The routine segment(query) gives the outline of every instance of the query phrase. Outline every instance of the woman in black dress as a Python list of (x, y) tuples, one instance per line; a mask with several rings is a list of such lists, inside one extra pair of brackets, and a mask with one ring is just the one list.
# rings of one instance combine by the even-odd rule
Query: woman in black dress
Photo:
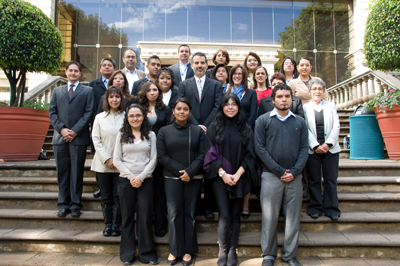
[(205, 142), (205, 135), (203, 130), (198, 126), (187, 123), (191, 110), (191, 104), (187, 98), (182, 97), (177, 99), (173, 107), (174, 123), (160, 129), (157, 138), (157, 149), (159, 162), (164, 166), (163, 172), (165, 184), (165, 190), (167, 202), (168, 216), (169, 245), (170, 253), (167, 260), (168, 265), (173, 265), (177, 263), (178, 257), (182, 257), (182, 264), (185, 266), (192, 264), (192, 254), (198, 251), (197, 238), (195, 220), (195, 211), (201, 188), (203, 176), (203, 166)]
[(247, 119), (238, 97), (232, 93), (228, 93), (223, 96), (214, 121), (207, 130), (206, 140), (206, 154), (204, 162), (204, 168), (206, 172), (206, 178), (211, 179), (213, 183), (213, 188), (219, 214), (218, 225), (218, 240), (220, 249), (217, 264), (223, 266), (227, 265), (232, 266), (237, 265), (237, 261), (236, 248), (238, 243), (240, 228), (240, 214), (244, 197), (251, 191), (251, 177), (257, 177), (255, 164), (256, 158), (253, 146), (253, 134), (250, 126), (246, 123)]

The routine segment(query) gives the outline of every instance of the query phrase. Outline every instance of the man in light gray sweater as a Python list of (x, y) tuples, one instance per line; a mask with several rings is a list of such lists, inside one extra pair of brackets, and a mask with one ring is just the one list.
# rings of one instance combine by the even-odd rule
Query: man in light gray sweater
[(292, 113), (289, 108), (292, 101), (292, 89), (285, 84), (280, 84), (273, 89), (271, 97), (275, 106), (274, 110), (259, 117), (255, 127), (255, 150), (261, 161), (263, 170), (261, 178), (261, 189), (260, 200), (262, 211), (262, 229), (261, 244), (263, 252), (262, 255), (263, 259), (262, 266), (273, 266), (277, 253), (277, 228), (280, 210), (283, 202), (285, 213), (285, 234), (284, 243), (282, 249), (282, 260), (286, 262), (291, 266), (299, 266), (301, 265), (296, 258), (298, 249), (300, 214), (302, 203), (302, 170), (306, 163), (308, 156), (308, 131), (305, 122), (303, 118)]

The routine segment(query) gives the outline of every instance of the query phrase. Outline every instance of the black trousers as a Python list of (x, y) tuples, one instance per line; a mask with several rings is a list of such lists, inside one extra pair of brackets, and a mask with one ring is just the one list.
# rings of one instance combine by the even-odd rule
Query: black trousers
[(83, 189), (83, 181), (84, 165), (86, 157), (86, 145), (74, 145), (70, 143), (60, 145), (53, 145), (54, 154), (56, 163), (57, 179), (59, 189), (58, 198), (58, 210), (66, 209), (77, 210), (82, 210), (81, 198)]
[(203, 200), (204, 209), (207, 210), (207, 209), (212, 210), (215, 203), (215, 200), (213, 190), (213, 186), (212, 181), (208, 179), (204, 179), (203, 183), (204, 201)]
[(100, 187), (101, 191), (101, 203), (104, 204), (108, 205), (114, 203), (119, 203), (119, 200), (117, 188), (117, 184), (119, 176), (119, 173), (95, 173), (98, 177), (98, 183)]
[(202, 184), (202, 179), (193, 179), (188, 182), (184, 182), (179, 179), (165, 178), (165, 191), (167, 200), (168, 218), (169, 244), (170, 253), (176, 257), (194, 253), (198, 251), (197, 237), (195, 221), (195, 217), (196, 207)]
[(235, 224), (240, 225), (240, 215), (242, 207), (243, 202), (243, 198), (229, 199), (228, 192), (225, 184), (220, 177), (215, 177), (217, 178), (212, 179), (212, 182), (215, 199), (218, 209), (218, 229), (229, 229)]
[[(318, 214), (322, 215), (323, 213), (327, 216), (338, 215), (340, 216), (341, 212), (338, 207), (337, 184), (338, 173), (339, 157), (339, 153), (333, 154), (329, 152), (325, 154), (309, 154), (308, 160), (306, 165), (308, 176), (309, 191), (310, 201), (307, 210), (307, 214)], [(321, 166), (324, 179), (324, 193), (322, 198), (321, 180), (322, 182), (321, 171)]]
[(140, 188), (136, 188), (132, 187), (129, 180), (125, 178), (119, 177), (118, 182), (118, 192), (120, 200), (122, 223), (120, 249), (120, 257), (121, 261), (133, 261), (135, 257), (136, 246), (135, 239), (135, 230), (134, 226), (135, 220), (135, 213), (136, 211), (137, 226), (136, 230), (139, 232), (138, 237), (138, 250), (139, 260), (143, 263), (147, 263), (150, 261), (157, 261), (157, 255), (156, 248), (153, 236), (152, 227), (153, 202), (154, 192), (154, 180), (151, 178), (146, 178)]
[(166, 216), (167, 212), (166, 197), (165, 192), (163, 170), (163, 166), (158, 163), (153, 173), (154, 183), (154, 230), (156, 234), (166, 234), (166, 228), (167, 220)]

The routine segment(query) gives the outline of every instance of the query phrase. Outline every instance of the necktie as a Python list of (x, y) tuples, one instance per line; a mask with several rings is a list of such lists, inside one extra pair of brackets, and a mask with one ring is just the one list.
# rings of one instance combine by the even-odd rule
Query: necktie
[(106, 79), (105, 78), (104, 83), (104, 84), (107, 89), (108, 80)]
[(73, 84), (70, 85), (69, 94), (69, 95), (70, 100), (72, 96), (74, 91), (73, 90), (73, 89), (75, 85)]
[(198, 87), (199, 101), (201, 102), (202, 91), (203, 89), (201, 84), (201, 80), (199, 78), (197, 81)]

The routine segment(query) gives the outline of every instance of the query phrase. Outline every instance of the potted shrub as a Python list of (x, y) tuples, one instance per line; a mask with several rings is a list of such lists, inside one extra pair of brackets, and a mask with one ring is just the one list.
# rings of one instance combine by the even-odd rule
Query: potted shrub
[(395, 160), (400, 160), (400, 105), (399, 107), (400, 99), (400, 90), (395, 90), (391, 89), (388, 93), (382, 92), (378, 93), (375, 97), (368, 102), (366, 106), (371, 110), (375, 111), (376, 116), (388, 153), (390, 159)]
[(49, 18), (38, 8), (22, 0), (0, 0), (0, 67), (7, 77), (10, 87), (10, 100), (9, 107), (0, 107), (0, 158), (9, 161), (37, 160), (50, 124), (47, 107), (40, 103), (24, 103), (24, 94), (27, 72), (45, 72), (51, 74), (56, 72), (60, 68), (61, 56), (63, 46), (60, 32)]

